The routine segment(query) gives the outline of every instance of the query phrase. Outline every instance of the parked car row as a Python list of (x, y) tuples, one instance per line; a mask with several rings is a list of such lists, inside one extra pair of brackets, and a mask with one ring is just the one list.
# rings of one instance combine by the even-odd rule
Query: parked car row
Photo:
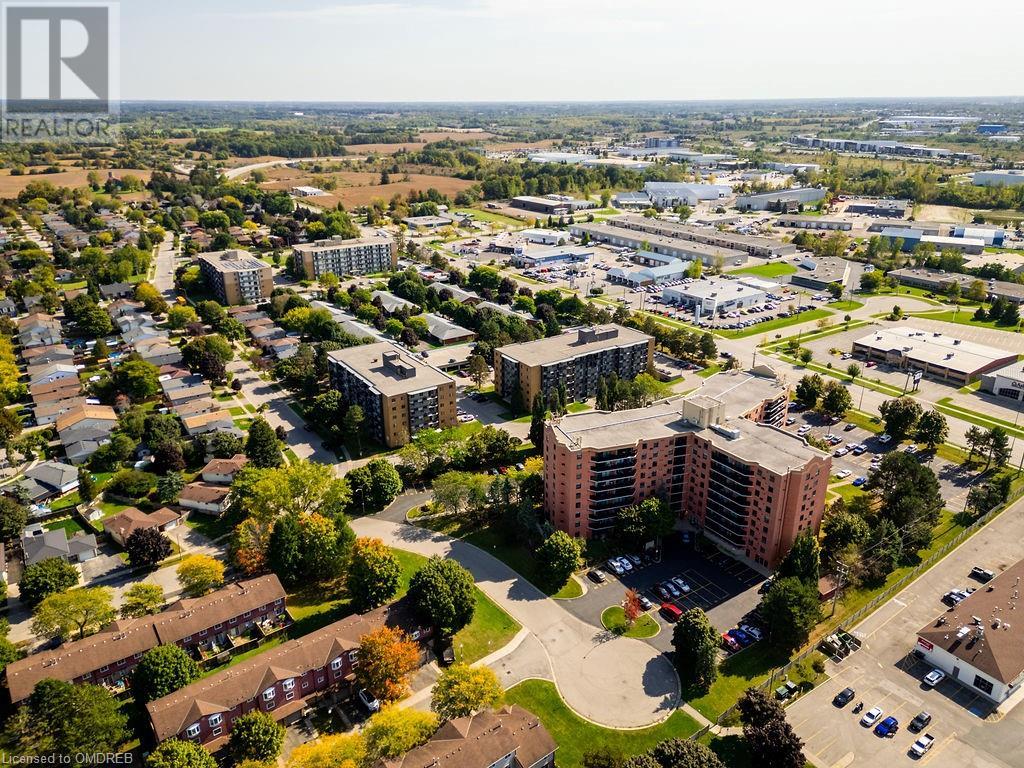
[(722, 647), (726, 650), (733, 653), (749, 646), (763, 638), (763, 633), (760, 628), (749, 623), (741, 623), (736, 627), (722, 633)]
[[(899, 730), (900, 725), (898, 719), (892, 715), (883, 718), (884, 710), (876, 705), (864, 713), (859, 722), (864, 728), (873, 728), (874, 733), (881, 738), (893, 738)], [(920, 758), (933, 747), (935, 737), (926, 732), (916, 739), (908, 749), (908, 753), (915, 758)], [(927, 711), (921, 711), (911, 721), (907, 729), (913, 734), (920, 733), (932, 723), (932, 717)], [(838, 693), (833, 699), (833, 705), (839, 708), (847, 706), (856, 696), (855, 689), (848, 687)], [(929, 687), (934, 687), (946, 676), (937, 668), (925, 677), (925, 684)], [(854, 714), (859, 714), (864, 705), (860, 702), (853, 710)]]

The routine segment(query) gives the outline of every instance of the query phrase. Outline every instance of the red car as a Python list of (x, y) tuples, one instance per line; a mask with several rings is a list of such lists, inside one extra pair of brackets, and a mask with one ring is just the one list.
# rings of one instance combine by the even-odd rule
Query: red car
[(722, 633), (722, 646), (727, 650), (731, 652), (738, 652), (741, 648), (740, 644), (731, 636), (727, 633)]
[(665, 619), (671, 622), (678, 622), (682, 616), (682, 611), (674, 605), (670, 603), (662, 603), (659, 610)]

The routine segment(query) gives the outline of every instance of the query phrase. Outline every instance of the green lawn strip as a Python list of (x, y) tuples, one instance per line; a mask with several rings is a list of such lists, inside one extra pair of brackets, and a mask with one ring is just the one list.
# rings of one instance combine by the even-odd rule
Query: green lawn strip
[(583, 589), (577, 578), (570, 578), (570, 580), (557, 592), (550, 596), (556, 599), (574, 599), (583, 596)]
[(722, 365), (716, 363), (708, 366), (705, 368), (697, 372), (697, 377), (707, 378), (721, 371), (722, 369)]
[(537, 715), (558, 745), (558, 763), (561, 768), (581, 768), (584, 753), (605, 751), (629, 756), (647, 751), (661, 741), (672, 738), (685, 738), (699, 730), (698, 724), (681, 710), (676, 710), (666, 721), (645, 729), (617, 730), (601, 727), (583, 719), (570, 710), (561, 699), (554, 684), (547, 681), (532, 679), (521, 682), (506, 692), (506, 702), (520, 706)]
[(861, 302), (850, 300), (845, 301), (841, 301), (830, 303), (826, 306), (830, 309), (837, 311), (847, 312), (856, 310), (863, 307), (865, 305)]
[(819, 329), (762, 343), (758, 345), (770, 351), (780, 347), (784, 347), (792, 341), (804, 343), (872, 324), (871, 320), (856, 320), (849, 323), (843, 323), (829, 326), (823, 329)]
[(481, 209), (459, 209), (455, 212), (461, 215), (469, 215), (476, 220), (484, 222), (503, 224), (507, 226), (518, 227), (523, 227), (527, 225), (524, 221), (498, 213)]
[(753, 645), (727, 658), (720, 666), (717, 680), (706, 694), (691, 699), (689, 703), (710, 720), (715, 720), (735, 703), (746, 689), (767, 679), (772, 670), (786, 663), (789, 659), (787, 654), (776, 649), (766, 642), (761, 642)]
[(521, 626), (480, 590), (475, 587), (476, 609), (471, 623), (454, 636), (453, 645), (458, 660), (468, 664), (474, 663), (508, 644), (520, 630)]
[(883, 297), (897, 299), (901, 296), (908, 296), (916, 298), (924, 302), (937, 306), (945, 306), (944, 302), (937, 300), (928, 294), (933, 292), (920, 288), (905, 286), (900, 286), (897, 291), (884, 290), (873, 292), (867, 292), (857, 291), (855, 295), (866, 297)]
[(228, 409), (232, 416), (245, 416), (247, 412), (245, 408), (239, 406), (235, 406)]
[(75, 519), (71, 517), (49, 521), (44, 524), (44, 530), (51, 531), (60, 529), (64, 529), (69, 539), (75, 534), (79, 532), (86, 532), (84, 527)]
[(620, 606), (611, 606), (602, 613), (601, 620), (604, 627), (616, 634), (632, 638), (651, 638), (659, 632), (659, 626), (657, 622), (645, 613), (638, 617), (631, 628), (627, 626), (624, 609)]
[(590, 410), (592, 406), (585, 402), (572, 402), (567, 405), (566, 409), (568, 413), (578, 413)]
[(892, 397), (899, 397), (904, 394), (903, 390), (878, 381), (867, 379), (861, 375), (854, 380), (845, 372), (835, 368), (831, 369), (814, 362), (805, 364), (793, 357), (782, 353), (776, 353), (778, 358), (793, 365), (844, 381), (851, 381), (856, 384)]
[(910, 317), (951, 323), (974, 327), (985, 328), (1011, 333), (1019, 332), (1018, 325), (1003, 325), (991, 320), (979, 321), (973, 319), (973, 312), (968, 310), (957, 312), (952, 311), (932, 312), (924, 312), (910, 313)]
[(980, 380), (969, 384), (957, 390), (958, 393), (965, 394), (971, 394), (979, 390), (981, 384)]
[(967, 409), (953, 402), (951, 397), (941, 399), (934, 404), (935, 409), (947, 415), (987, 429), (997, 426), (1001, 427), (1009, 434), (1016, 437), (1024, 437), (1024, 429), (1017, 427), (1011, 422)]
[(767, 278), (771, 278), (794, 274), (797, 272), (797, 268), (784, 262), (774, 262), (732, 270), (727, 274), (744, 274)]
[(294, 464), (299, 462), (299, 458), (293, 449), (289, 448), (286, 448), (283, 453), (286, 456), (290, 463)]
[(777, 329), (824, 318), (831, 317), (833, 313), (825, 309), (819, 308), (812, 310), (801, 312), (794, 316), (777, 318), (745, 328), (734, 330), (716, 330), (715, 333), (723, 337), (732, 339), (743, 338), (769, 332)]

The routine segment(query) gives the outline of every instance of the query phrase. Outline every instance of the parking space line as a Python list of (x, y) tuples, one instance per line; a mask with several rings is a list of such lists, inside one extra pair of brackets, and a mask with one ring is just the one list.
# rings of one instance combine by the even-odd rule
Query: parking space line
[(940, 742), (932, 747), (924, 757), (920, 760), (920, 764), (924, 765), (956, 738), (957, 733), (956, 731), (952, 731)]

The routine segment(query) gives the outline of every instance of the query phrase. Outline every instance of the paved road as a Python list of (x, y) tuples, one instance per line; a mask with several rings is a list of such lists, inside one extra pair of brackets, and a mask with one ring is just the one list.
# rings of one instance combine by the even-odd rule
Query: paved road
[(314, 162), (325, 162), (360, 159), (352, 156), (345, 156), (343, 157), (321, 157), (299, 158), (284, 158), (241, 166), (223, 171), (224, 177), (228, 179), (234, 179), (245, 175), (254, 170), (269, 168), (291, 163)]
[(830, 704), (833, 695), (848, 685), (854, 688), (866, 707), (879, 706), (905, 726), (921, 709), (934, 715), (928, 730), (938, 741), (925, 760), (937, 768), (973, 766), (984, 768), (1024, 768), (1024, 751), (1020, 751), (1020, 735), (1024, 729), (1024, 707), (1017, 706), (1004, 716), (989, 714), (983, 700), (965, 677), (965, 686), (949, 679), (934, 690), (927, 690), (919, 680), (931, 667), (909, 664), (907, 656), (914, 646), (917, 630), (947, 610), (938, 598), (948, 590), (977, 584), (966, 577), (971, 567), (978, 564), (1000, 572), (1021, 558), (1024, 535), (1024, 500), (1018, 501), (952, 553), (856, 627), (855, 634), (863, 640), (863, 649), (839, 665), (828, 664), (832, 679), (788, 707), (788, 718), (806, 745), (806, 756), (818, 768), (883, 765), (887, 760), (903, 760), (913, 736), (902, 729), (893, 740), (879, 739), (858, 724), (849, 707), (841, 711)]
[[(577, 619), (502, 562), (474, 546), (430, 531), (373, 518), (363, 518), (352, 521), (356, 534), (381, 538), (390, 545), (422, 554), (454, 558), (471, 571), (478, 586), (535, 636), (545, 650), (553, 678), (565, 702), (581, 716), (608, 727), (629, 728), (646, 726), (668, 717), (679, 704), (679, 684), (675, 671), (666, 657), (644, 642), (615, 636)], [(504, 677), (513, 678), (512, 667), (502, 671)]]
[(165, 300), (171, 303), (175, 300), (176, 294), (174, 287), (174, 275), (178, 253), (173, 247), (173, 234), (168, 232), (157, 248), (155, 263), (155, 272), (153, 282), (154, 287), (162, 294)]

